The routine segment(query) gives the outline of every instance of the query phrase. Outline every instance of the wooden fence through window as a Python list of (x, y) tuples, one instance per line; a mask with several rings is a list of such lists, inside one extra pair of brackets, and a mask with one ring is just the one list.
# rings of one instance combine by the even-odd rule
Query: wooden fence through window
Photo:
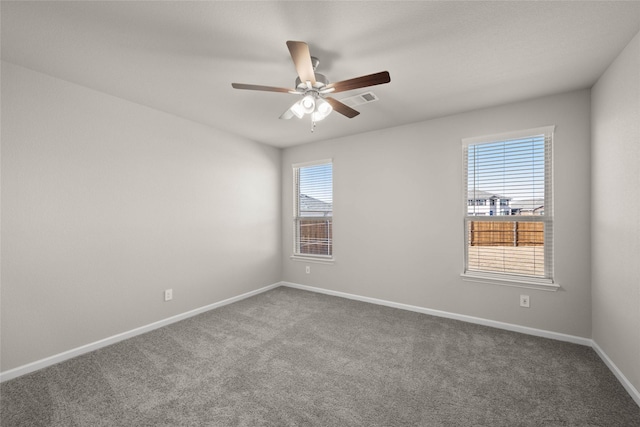
[(322, 218), (324, 219), (301, 219), (300, 222), (299, 240), (300, 245), (299, 249), (301, 254), (324, 255), (332, 255), (332, 219)]
[(540, 222), (494, 221), (470, 221), (469, 230), (469, 241), (471, 246), (544, 246), (544, 223)]

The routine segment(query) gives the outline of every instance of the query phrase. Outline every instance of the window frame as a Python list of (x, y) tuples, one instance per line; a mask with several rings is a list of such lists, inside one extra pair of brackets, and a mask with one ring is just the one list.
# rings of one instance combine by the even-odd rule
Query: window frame
[[(462, 139), (463, 164), (462, 177), (464, 199), (463, 208), (463, 262), (461, 276), (463, 280), (509, 286), (529, 288), (551, 291), (559, 290), (559, 285), (555, 283), (553, 246), (554, 246), (553, 228), (554, 224), (553, 205), (553, 153), (555, 125), (541, 127), (516, 131)], [(545, 188), (544, 192), (545, 202), (544, 214), (538, 216), (514, 215), (494, 215), (476, 216), (468, 214), (468, 147), (478, 145), (503, 142), (534, 137), (544, 134), (545, 140)], [(473, 270), (468, 270), (469, 254), (468, 229), (470, 221), (491, 222), (540, 222), (544, 224), (544, 277), (540, 277), (523, 274)]]
[(318, 218), (329, 218), (331, 222), (331, 228), (330, 232), (331, 238), (331, 254), (327, 255), (317, 254), (308, 254), (300, 253), (299, 242), (300, 229), (299, 226), (301, 219), (312, 219), (315, 217), (304, 217), (300, 216), (299, 181), (299, 170), (302, 168), (330, 164), (332, 169), (331, 182), (332, 203), (333, 205), (333, 159), (324, 159), (306, 162), (292, 164), (293, 180), (293, 228), (292, 251), (290, 259), (297, 261), (331, 264), (334, 262), (333, 231), (333, 207), (330, 216)]

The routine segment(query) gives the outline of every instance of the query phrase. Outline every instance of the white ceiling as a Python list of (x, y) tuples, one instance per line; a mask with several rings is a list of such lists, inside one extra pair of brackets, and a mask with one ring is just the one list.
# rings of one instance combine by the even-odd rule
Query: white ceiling
[[(414, 2), (181, 2), (1, 2), (2, 59), (62, 79), (258, 141), (282, 147), (365, 132), (549, 94), (590, 87), (640, 29), (640, 1), (538, 2)], [(285, 43), (288, 39), (308, 42), (312, 54), (321, 60), (317, 70), (334, 82), (386, 70), (390, 72), (391, 83), (334, 95), (339, 100), (371, 89), (381, 100), (357, 107), (361, 114), (351, 120), (336, 113), (319, 123), (314, 134), (310, 133), (310, 119), (278, 120), (279, 115), (298, 99), (295, 95), (231, 89), (234, 82), (293, 88), (296, 74)]]

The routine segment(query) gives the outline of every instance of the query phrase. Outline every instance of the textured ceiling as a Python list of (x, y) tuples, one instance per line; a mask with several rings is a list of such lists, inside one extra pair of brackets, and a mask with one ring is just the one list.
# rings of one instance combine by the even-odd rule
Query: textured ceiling
[[(640, 2), (480, 2), (195, 2), (1, 2), (2, 59), (56, 77), (261, 142), (282, 147), (365, 132), (549, 94), (590, 87), (640, 28)], [(307, 41), (312, 54), (320, 59), (318, 70), (334, 82), (386, 70), (390, 72), (392, 83), (334, 95), (338, 100), (372, 89), (380, 101), (356, 107), (362, 114), (350, 120), (334, 112), (311, 133), (309, 119), (278, 120), (279, 115), (299, 98), (289, 94), (233, 90), (230, 83), (235, 82), (293, 88), (296, 74), (285, 44), (287, 40)]]

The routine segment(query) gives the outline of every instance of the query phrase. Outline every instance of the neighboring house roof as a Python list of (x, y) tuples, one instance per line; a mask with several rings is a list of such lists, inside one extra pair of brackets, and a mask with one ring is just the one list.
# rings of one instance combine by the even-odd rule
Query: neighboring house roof
[(544, 206), (544, 199), (521, 199), (517, 200), (512, 200), (510, 206), (512, 208), (523, 210), (534, 210)]
[(315, 212), (328, 213), (332, 212), (332, 204), (320, 200), (306, 195), (301, 193), (299, 198), (300, 210), (302, 212)]
[(493, 199), (491, 198), (498, 199), (504, 199), (511, 200), (511, 198), (506, 196), (503, 196), (498, 194), (485, 191), (481, 190), (475, 190), (471, 191), (468, 191), (468, 199)]

